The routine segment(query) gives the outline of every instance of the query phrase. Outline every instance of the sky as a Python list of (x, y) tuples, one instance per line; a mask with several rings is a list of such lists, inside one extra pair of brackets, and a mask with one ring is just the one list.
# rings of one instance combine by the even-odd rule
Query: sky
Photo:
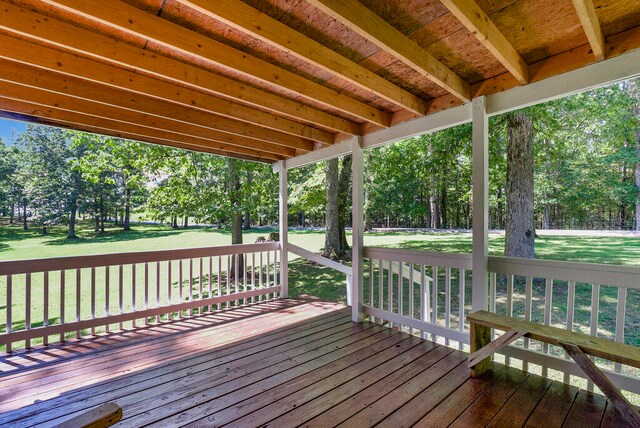
[(6, 142), (11, 141), (14, 129), (18, 134), (24, 131), (26, 127), (26, 122), (17, 121), (6, 119), (0, 119), (0, 139)]

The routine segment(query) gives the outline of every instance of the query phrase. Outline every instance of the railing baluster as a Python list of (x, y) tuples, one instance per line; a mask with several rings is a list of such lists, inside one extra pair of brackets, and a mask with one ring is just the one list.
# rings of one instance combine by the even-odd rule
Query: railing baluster
[[(160, 261), (157, 261), (156, 264), (156, 306), (154, 307), (159, 308), (160, 306), (160, 287), (161, 265)], [(156, 323), (160, 323), (160, 314), (156, 314)]]
[[(507, 281), (506, 288), (507, 286), (506, 306), (505, 310), (507, 316), (512, 317), (513, 315), (513, 304), (514, 282), (514, 276), (509, 274), (507, 277)], [(510, 357), (505, 356), (505, 365), (510, 365)]]
[[(425, 322), (428, 322), (429, 295), (429, 291), (427, 286), (425, 269), (425, 265), (421, 263), (420, 268), (420, 319)], [(423, 331), (421, 331), (421, 337), (426, 340), (426, 333)]]
[[(438, 266), (432, 266), (432, 294), (431, 303), (432, 307), (431, 314), (431, 321), (433, 324), (437, 324), (438, 304)], [(431, 338), (434, 343), (437, 339), (437, 335), (433, 334), (432, 333)]]
[[(183, 267), (184, 261), (185, 260), (182, 259), (178, 260), (178, 274), (179, 278), (178, 279), (179, 285), (178, 302), (182, 304), (184, 297), (184, 276)], [(184, 314), (182, 310), (178, 310), (180, 311), (177, 311), (177, 318), (182, 318)]]
[[(414, 266), (413, 262), (408, 264), (410, 270), (409, 271), (409, 316), (411, 319), (415, 319), (414, 298)], [(410, 334), (413, 334), (413, 328), (409, 329)]]
[[(188, 294), (188, 298), (189, 302), (193, 302), (193, 259), (189, 257), (188, 261), (189, 265), (188, 276), (189, 274), (188, 283), (188, 288), (189, 286)], [(189, 307), (188, 313), (191, 317), (193, 314), (193, 308)]]
[[(253, 292), (256, 288), (255, 279), (255, 262), (256, 264), (255, 252), (252, 253), (251, 275), (251, 289)], [(251, 298), (251, 303), (254, 303), (256, 299), (254, 295)]]
[[(81, 269), (76, 269), (76, 281), (75, 279), (76, 285), (76, 321), (79, 322), (81, 318)], [(76, 329), (76, 337), (78, 340), (81, 336), (81, 331)]]
[[(66, 275), (66, 271), (61, 269), (60, 292), (60, 323), (65, 325), (65, 295)], [(63, 342), (65, 341), (65, 336), (64, 332), (60, 332), (60, 341)]]
[[(136, 312), (136, 290), (137, 286), (136, 275), (136, 266), (137, 266), (134, 262), (131, 266), (131, 304), (132, 312)], [(134, 318), (131, 322), (132, 324), (132, 328), (136, 328), (136, 321)]]
[[(247, 278), (247, 261), (248, 261), (246, 252), (242, 254), (243, 262), (243, 270), (242, 274), (243, 280), (243, 292), (244, 292), (248, 291)], [(249, 303), (248, 298), (244, 298), (243, 300), (243, 304), (245, 305)]]
[[(209, 277), (208, 278), (208, 297), (211, 298), (213, 297), (213, 279), (212, 274), (213, 276), (213, 258), (211, 255), (209, 258), (208, 273)], [(208, 312), (213, 312), (214, 308), (212, 303), (208, 308)]]
[[(464, 333), (465, 329), (465, 303), (466, 273), (465, 269), (459, 269), (459, 323), (459, 331)], [(459, 349), (462, 350), (463, 348), (463, 343), (459, 341)]]
[[(228, 297), (231, 293), (230, 291), (230, 287), (231, 281), (230, 283), (231, 262), (231, 255), (228, 255), (227, 258), (226, 279), (226, 294)], [(228, 300), (225, 303), (225, 308), (229, 308), (230, 306), (230, 299), (226, 299)]]
[[(545, 296), (544, 319), (544, 325), (551, 325), (552, 303), (553, 279), (547, 278), (545, 282)], [(548, 373), (548, 369), (546, 366), (542, 366), (542, 376), (546, 378)], [(548, 354), (549, 350), (549, 346), (547, 343), (543, 343), (543, 353)]]
[[(49, 324), (49, 271), (45, 271), (43, 274), (45, 276), (43, 277), (44, 283), (43, 285), (44, 289), (43, 313), (43, 326), (48, 328)], [(44, 334), (43, 339), (43, 343), (45, 346), (48, 345), (48, 340), (49, 336)]]
[[(399, 315), (403, 315), (404, 311), (404, 303), (403, 299), (404, 289), (404, 262), (398, 262), (397, 290), (398, 303), (397, 312)], [(402, 328), (400, 325), (399, 327), (400, 331)]]
[(369, 297), (368, 302), (370, 307), (374, 307), (374, 301), (373, 294), (374, 286), (373, 271), (374, 273), (373, 264), (373, 260), (369, 260), (369, 267), (368, 271), (369, 273)]
[[(574, 318), (575, 304), (575, 288), (576, 286), (575, 281), (568, 281), (567, 302), (566, 325), (566, 329), (569, 331), (573, 331)], [(564, 375), (564, 383), (570, 384), (570, 374), (565, 372)], [(525, 346), (528, 350), (528, 338), (525, 338)], [(569, 360), (570, 356), (565, 351), (565, 359)]]
[[(266, 253), (266, 287), (269, 288), (270, 286), (270, 253), (268, 250)], [(271, 297), (270, 293), (266, 294), (266, 298), (268, 301)]]
[[(118, 273), (118, 291), (119, 297), (118, 295), (119, 314), (123, 313), (124, 286), (123, 280), (124, 274), (124, 267), (121, 263), (119, 266)], [(119, 324), (119, 329), (123, 331), (123, 324), (121, 321)]]
[[(445, 327), (450, 329), (451, 307), (451, 298), (452, 300), (451, 291), (451, 268), (446, 266), (445, 271)], [(449, 339), (445, 337), (445, 343), (448, 347), (449, 343)]]
[[(11, 334), (12, 330), (12, 283), (13, 277), (12, 273), (7, 275), (6, 308), (6, 332)], [(12, 352), (12, 342), (9, 340), (7, 343), (5, 348), (6, 352)]]
[[(618, 287), (617, 294), (616, 326), (615, 340), (620, 343), (624, 343), (624, 331), (626, 311), (627, 288), (623, 287)], [(615, 370), (618, 374), (622, 371), (622, 367), (620, 363), (615, 363)]]
[[(597, 336), (599, 314), (600, 292), (600, 284), (593, 284), (592, 287), (591, 312), (590, 327), (590, 335)], [(592, 381), (587, 381), (587, 390), (593, 393), (594, 385)], [(595, 358), (589, 357), (593, 360)]]
[[(168, 260), (170, 261), (167, 261), (167, 287), (168, 305), (170, 306), (172, 303), (172, 260)], [(167, 319), (169, 322), (172, 318), (172, 313), (171, 311), (167, 313)]]
[[(91, 268), (90, 276), (91, 286), (90, 284), (91, 290), (91, 319), (96, 319), (96, 284), (95, 271), (95, 267)], [(95, 337), (95, 327), (91, 327), (91, 335)]]
[[(525, 288), (525, 321), (531, 321), (532, 313), (532, 298), (533, 300), (532, 293), (532, 281), (533, 281), (532, 277), (526, 277)], [(524, 345), (525, 349), (529, 349), (530, 344), (530, 340), (528, 337), (524, 337)], [(523, 369), (526, 371), (528, 368), (528, 362), (524, 361), (523, 364)]]
[[(198, 298), (201, 302), (203, 299), (203, 257), (199, 257), (199, 274), (198, 279), (199, 289), (198, 287), (199, 293)], [(201, 316), (204, 312), (206, 306), (201, 306), (199, 309), (199, 313)]]
[[(234, 293), (236, 296), (239, 291), (239, 263), (240, 259), (239, 254), (235, 254), (234, 257)], [(236, 298), (233, 304), (237, 307), (239, 304), (239, 300)]]
[[(263, 252), (260, 252), (259, 260), (260, 264), (259, 269), (259, 289), (262, 289), (263, 287), (263, 270), (262, 265), (263, 267)], [(258, 301), (262, 301), (262, 295), (261, 293), (258, 297)]]
[[(105, 301), (104, 312), (106, 317), (109, 317), (110, 313), (110, 266), (105, 266)], [(110, 332), (110, 325), (108, 322), (105, 326), (105, 332)]]
[[(278, 278), (278, 251), (274, 251), (273, 254), (274, 254), (273, 263), (273, 286), (277, 286), (279, 285)], [(273, 292), (272, 294), (272, 298), (275, 298), (274, 299), (278, 297), (278, 292)]]
[[(218, 264), (217, 285), (217, 296), (222, 296), (222, 256), (218, 256)], [(218, 302), (217, 307), (218, 310), (222, 309), (222, 304)]]
[[(383, 279), (383, 271), (384, 273), (383, 264), (383, 260), (379, 258), (378, 263), (378, 305), (379, 309), (384, 310), (384, 300)], [(379, 324), (382, 324), (383, 320), (379, 318)]]
[[(388, 306), (387, 310), (390, 312), (393, 312), (393, 285), (392, 287), (393, 281), (393, 264), (390, 259), (388, 262), (388, 267), (387, 290), (387, 294)], [(388, 321), (388, 327), (391, 328), (393, 327), (393, 323)]]
[[(489, 300), (488, 305), (489, 307), (489, 311), (495, 313), (496, 309), (496, 300), (497, 280), (496, 273), (491, 273), (490, 277), (489, 296)], [(495, 330), (491, 328), (491, 340), (494, 340), (495, 336)]]
[[(32, 292), (31, 287), (31, 273), (27, 273), (25, 277), (25, 326), (27, 330), (31, 330), (31, 296)], [(31, 342), (29, 338), (25, 342), (25, 348), (31, 348)]]
[[(149, 307), (149, 269), (148, 262), (144, 262), (144, 271), (143, 273), (144, 277), (143, 281), (144, 287), (144, 309), (148, 309)], [(145, 325), (148, 325), (148, 317), (145, 317), (144, 322)]]

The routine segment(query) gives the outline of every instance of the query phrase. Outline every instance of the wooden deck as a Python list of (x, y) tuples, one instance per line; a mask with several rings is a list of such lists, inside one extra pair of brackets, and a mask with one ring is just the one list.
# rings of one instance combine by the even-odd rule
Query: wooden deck
[(115, 400), (123, 409), (122, 427), (159, 426), (261, 426), (280, 427), (307, 426), (382, 427), (429, 426), (576, 426), (580, 427), (623, 426), (618, 414), (604, 397), (499, 365), (481, 378), (469, 379), (466, 364), (467, 354), (370, 323), (352, 324), (346, 307), (330, 303), (285, 300), (268, 302), (95, 339), (77, 341), (0, 358), (0, 426), (49, 426), (103, 403)]

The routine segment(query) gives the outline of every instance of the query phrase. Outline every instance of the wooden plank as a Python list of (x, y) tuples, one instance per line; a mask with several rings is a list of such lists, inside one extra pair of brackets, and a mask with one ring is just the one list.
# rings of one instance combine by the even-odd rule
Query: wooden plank
[(509, 368), (504, 375), (488, 388), (484, 392), (476, 401), (465, 410), (455, 422), (449, 426), (459, 428), (471, 426), (486, 426), (495, 416), (509, 399), (525, 380), (528, 375), (522, 371)]
[[(444, 347), (439, 347), (420, 358), (413, 361), (406, 366), (394, 372), (382, 380), (355, 394), (309, 421), (305, 422), (305, 426), (336, 426), (340, 424), (351, 426), (373, 426), (375, 421), (382, 419), (396, 408), (399, 402), (397, 400), (399, 395), (407, 396), (407, 389), (415, 388), (417, 381), (422, 388), (430, 389), (430, 385), (425, 383), (430, 381), (437, 373), (441, 373), (449, 366), (453, 364), (455, 367), (456, 355)], [(437, 351), (444, 355), (440, 360), (434, 360), (433, 354)], [(402, 393), (398, 393), (397, 388), (405, 388)], [(414, 384), (408, 388), (404, 387), (409, 382)], [(421, 376), (422, 381), (414, 380), (417, 376)], [(427, 373), (431, 376), (427, 379), (424, 377)]]
[[(201, 92), (225, 97), (257, 107), (267, 108), (295, 120), (300, 119), (339, 132), (354, 134), (360, 132), (358, 124), (324, 112), (301, 103), (242, 83), (183, 62), (160, 55), (148, 55), (145, 50), (97, 34), (88, 30), (47, 17), (27, 8), (7, 4), (0, 12), (0, 26), (6, 30), (33, 40), (46, 40), (53, 45), (71, 50), (119, 67), (138, 72), (180, 85), (185, 85)], [(72, 73), (76, 61), (65, 61), (66, 56), (60, 52), (59, 56), (34, 59), (40, 66), (55, 67), (62, 72)], [(86, 75), (96, 79), (96, 74), (87, 69)], [(137, 88), (147, 93), (147, 88)], [(114, 76), (114, 84), (120, 80)]]
[[(449, 348), (444, 357), (431, 365), (426, 365), (426, 369), (385, 395), (379, 394), (379, 399), (374, 403), (338, 425), (344, 428), (356, 426), (373, 426), (417, 395), (421, 393), (458, 366), (465, 359), (465, 355), (461, 352), (453, 351)], [(394, 374), (383, 379), (380, 383), (386, 383)]]
[[(491, 329), (485, 326), (477, 324), (472, 320), (470, 320), (470, 349), (471, 355), (473, 355), (480, 350), (488, 345), (491, 341)], [(491, 358), (489, 357), (475, 363), (470, 369), (471, 377), (477, 377), (491, 368)]]
[(529, 418), (524, 426), (528, 428), (534, 428), (542, 426), (552, 428), (561, 427), (566, 418), (578, 392), (578, 388), (569, 385), (554, 381), (546, 391), (544, 395)]
[(509, 71), (521, 84), (527, 84), (529, 80), (528, 66), (524, 60), (511, 44), (499, 30), (478, 4), (473, 0), (442, 0), (442, 2), (456, 18), (458, 18), (462, 23)]
[(345, 80), (350, 83), (414, 113), (423, 116), (426, 112), (426, 106), (424, 101), (414, 95), (358, 64), (343, 56), (321, 43), (294, 30), (290, 27), (250, 6), (231, 0), (219, 0), (215, 2), (200, 0), (179, 0), (179, 2), (209, 17), (222, 22), (231, 27), (248, 34), (272, 46), (277, 47), (302, 60), (310, 63)]
[(337, 0), (310, 0), (310, 3), (374, 44), (399, 59), (404, 63), (436, 83), (463, 101), (468, 102), (471, 98), (469, 85), (465, 81), (430, 54), (379, 16), (365, 6), (358, 2), (344, 2)]
[(564, 349), (585, 373), (599, 388), (613, 404), (630, 426), (636, 428), (640, 428), (640, 414), (635, 410), (631, 404), (619, 390), (615, 387), (595, 364), (595, 363), (584, 354), (580, 347), (569, 343), (561, 343), (562, 348)]
[[(452, 423), (493, 384), (505, 373), (506, 368), (501, 365), (497, 365), (494, 369), (476, 378), (470, 378), (449, 395), (417, 422), (412, 426), (419, 427), (449, 426)], [(384, 421), (383, 425), (388, 426)], [(467, 376), (468, 378), (468, 371), (466, 370)], [(448, 379), (448, 376), (443, 379)]]
[(80, 16), (94, 20), (130, 35), (147, 39), (173, 51), (197, 57), (227, 69), (240, 73), (249, 78), (255, 78), (264, 83), (280, 87), (331, 108), (336, 108), (365, 120), (381, 116), (373, 108), (335, 90), (317, 83), (258, 58), (162, 18), (121, 2), (108, 5), (100, 3), (86, 3), (73, 0), (47, 0), (48, 3)]
[[(506, 332), (498, 338), (481, 347), (476, 351), (471, 353), (468, 358), (468, 367), (471, 368), (475, 366), (483, 360), (490, 358), (492, 354), (498, 351), (526, 334), (526, 331), (511, 330)], [(475, 333), (478, 334), (477, 327)], [(471, 343), (474, 343), (473, 339)]]
[(569, 332), (563, 329), (504, 317), (484, 311), (480, 311), (468, 315), (469, 321), (480, 323), (488, 327), (500, 329), (519, 329), (528, 330), (528, 337), (532, 339), (541, 341), (560, 346), (561, 342), (570, 343), (580, 347), (585, 353), (635, 367), (640, 367), (640, 355), (636, 347), (611, 341), (609, 340), (575, 332)]
[(572, 0), (574, 6), (590, 45), (594, 55), (598, 61), (604, 60), (606, 55), (605, 46), (605, 41), (603, 33), (601, 29), (599, 20), (592, 0)]
[(526, 379), (495, 416), (486, 427), (505, 427), (509, 426), (516, 427), (522, 427), (527, 421), (532, 412), (534, 411), (538, 403), (552, 383), (552, 380), (536, 375), (529, 375)]
[(78, 416), (74, 417), (56, 425), (57, 428), (75, 428), (79, 427), (88, 428), (97, 428), (110, 427), (119, 421), (122, 417), (122, 409), (115, 403), (107, 403), (84, 413)]
[[(126, 113), (135, 112), (152, 116), (147, 119), (147, 125), (162, 129), (162, 123), (171, 123), (175, 129), (191, 129), (190, 134), (204, 138), (208, 135), (230, 134), (305, 151), (313, 151), (314, 143), (307, 136), (294, 135), (206, 112), (145, 95), (141, 95), (118, 89), (109, 86), (11, 61), (0, 59), (0, 64), (3, 72), (0, 77), (3, 81), (34, 89), (24, 94), (3, 89), (3, 96), (24, 101), (34, 101), (33, 94), (40, 94), (43, 87), (48, 95), (41, 96), (41, 103), (74, 111), (72, 106), (62, 101), (80, 99), (91, 105), (98, 116), (122, 120), (127, 120)], [(332, 142), (332, 138), (328, 135), (324, 143)]]
[(296, 245), (289, 243), (288, 248), (289, 252), (299, 255), (309, 260), (324, 266), (326, 266), (345, 274), (351, 274), (352, 272), (351, 268), (345, 265), (314, 253)]
[(562, 426), (564, 428), (581, 428), (595, 426), (600, 426), (604, 414), (606, 403), (606, 398), (601, 395), (586, 391), (580, 389), (570, 409)]

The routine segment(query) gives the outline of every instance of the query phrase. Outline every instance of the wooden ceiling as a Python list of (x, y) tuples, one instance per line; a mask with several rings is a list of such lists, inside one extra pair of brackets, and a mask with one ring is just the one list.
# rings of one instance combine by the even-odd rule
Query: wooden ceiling
[(1, 115), (108, 135), (267, 162), (290, 158), (347, 139), (468, 102), (473, 98), (540, 80), (640, 48), (640, 0), (360, 0), (56, 0), (0, 0), (0, 109)]

